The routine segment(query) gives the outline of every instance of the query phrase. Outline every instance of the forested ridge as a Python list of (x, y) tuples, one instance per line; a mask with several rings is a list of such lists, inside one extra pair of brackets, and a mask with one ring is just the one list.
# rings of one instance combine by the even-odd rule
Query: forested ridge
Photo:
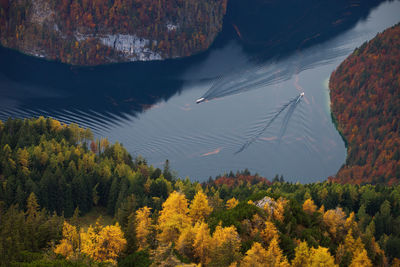
[(333, 180), (348, 183), (382, 183), (395, 184), (399, 182), (400, 174), (400, 64), (400, 23), (382, 32), (370, 41), (365, 43), (353, 52), (331, 75), (330, 82), (331, 110), (338, 129), (342, 134), (347, 143), (348, 154), (346, 162)]
[(196, 54), (208, 48), (222, 28), (223, 17), (226, 11), (227, 0), (206, 0), (202, 1), (192, 0), (98, 0), (94, 1), (82, 0), (20, 0), (16, 1), (0, 0), (0, 42), (3, 46), (20, 50), (25, 53), (76, 65), (96, 65), (105, 63), (160, 59), (180, 57)]
[[(66, 125), (52, 119), (41, 118), (34, 119), (10, 119), (0, 124), (0, 266), (106, 266), (110, 265), (133, 266), (194, 266), (198, 264), (205, 266), (400, 266), (400, 186), (339, 184), (329, 182), (308, 184), (288, 183), (281, 177), (275, 177), (272, 182), (248, 171), (225, 174), (203, 183), (177, 178), (170, 169), (167, 160), (163, 170), (151, 166), (142, 158), (133, 159), (119, 143), (111, 144), (105, 139), (95, 140), (90, 130), (79, 128), (76, 124)], [(103, 215), (111, 218), (111, 222), (105, 223), (102, 218), (84, 225), (82, 219), (92, 212), (104, 209)]]

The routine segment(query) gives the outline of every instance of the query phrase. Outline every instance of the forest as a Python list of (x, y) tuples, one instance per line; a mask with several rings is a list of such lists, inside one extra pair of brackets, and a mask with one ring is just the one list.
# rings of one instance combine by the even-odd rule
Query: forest
[(346, 143), (348, 152), (346, 163), (333, 179), (334, 181), (359, 184), (364, 183), (386, 183), (390, 185), (398, 183), (400, 175), (400, 69), (400, 23), (382, 32), (374, 38), (357, 49), (331, 74), (330, 85), (331, 108), (334, 120)]
[[(0, 0), (0, 41), (3, 46), (20, 50), (27, 54), (36, 55), (74, 65), (96, 65), (114, 62), (129, 61), (133, 58), (140, 58), (140, 54), (158, 54), (163, 58), (174, 58), (196, 54), (208, 48), (222, 28), (222, 23), (226, 10), (227, 0), (207, 0), (203, 1), (189, 0), (123, 0), (98, 0), (94, 1), (82, 0), (22, 0), (18, 1)], [(111, 38), (118, 35), (136, 37), (138, 41), (129, 41), (123, 45), (123, 50), (116, 48), (116, 41)], [(106, 38), (110, 44), (102, 42), (100, 38)], [(149, 42), (136, 45), (140, 40)], [(141, 51), (136, 50), (137, 46), (141, 46)]]
[(74, 124), (67, 125), (50, 118), (39, 117), (32, 119), (9, 119), (0, 123), (0, 266), (242, 266), (400, 266), (400, 185), (343, 184), (326, 181), (322, 183), (302, 184), (285, 182), (283, 177), (276, 176), (271, 181), (247, 170), (220, 175), (202, 183), (176, 177), (167, 160), (163, 169), (155, 168), (140, 157), (133, 159), (120, 143), (111, 144), (107, 139), (95, 139), (91, 131)]

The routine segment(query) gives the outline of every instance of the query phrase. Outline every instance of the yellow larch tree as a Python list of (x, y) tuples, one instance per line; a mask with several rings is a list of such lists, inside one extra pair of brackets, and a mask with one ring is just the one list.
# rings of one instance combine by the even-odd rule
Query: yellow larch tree
[[(357, 240), (354, 239), (352, 230), (351, 228), (345, 238), (343, 246), (339, 245), (338, 252), (340, 253), (337, 256), (337, 262), (340, 262), (341, 259), (338, 256), (342, 256), (347, 255), (352, 259), (354, 259), (359, 253), (365, 249), (360, 237), (357, 238)], [(339, 255), (341, 254), (343, 254), (343, 255)]]
[(235, 207), (239, 204), (239, 201), (235, 198), (234, 197), (230, 199), (226, 202), (226, 207), (227, 209), (231, 209)]
[(334, 237), (332, 238), (339, 239), (342, 235), (340, 234), (344, 231), (345, 219), (345, 214), (342, 209), (338, 207), (338, 208), (326, 211), (323, 216), (323, 220), (324, 224), (327, 226), (329, 233)]
[(314, 201), (310, 198), (305, 200), (302, 207), (305, 212), (311, 215), (311, 213), (312, 215), (315, 211), (316, 213), (317, 207), (314, 203)]
[(206, 265), (208, 264), (210, 260), (210, 256), (212, 245), (212, 240), (209, 229), (207, 223), (203, 222), (201, 222), (196, 224), (195, 229), (196, 232), (193, 246), (194, 248), (194, 254), (199, 260), (201, 264)]
[(123, 252), (127, 243), (125, 239), (122, 231), (118, 223), (114, 225), (109, 225), (105, 227), (100, 231), (97, 246), (97, 259), (115, 264), (117, 259), (121, 252)]
[(345, 238), (344, 243), (344, 247), (346, 251), (347, 251), (352, 255), (355, 251), (355, 241), (352, 234), (352, 230), (349, 230)]
[(252, 218), (250, 224), (251, 222), (251, 231), (250, 235), (253, 239), (254, 238), (258, 236), (262, 236), (260, 234), (265, 228), (264, 219), (262, 218), (256, 213), (257, 214), (254, 214)]
[(301, 242), (297, 248), (296, 246), (295, 253), (295, 257), (292, 262), (292, 267), (305, 267), (309, 266), (310, 262), (310, 250), (306, 242), (304, 241), (305, 242)]
[(287, 260), (279, 246), (277, 238), (273, 238), (270, 243), (270, 244), (266, 253), (266, 263), (268, 263), (264, 266), (277, 267), (289, 267), (290, 265)]
[(178, 251), (180, 252), (180, 254), (184, 255), (189, 258), (193, 258), (194, 256), (194, 250), (193, 245), (196, 235), (196, 231), (195, 227), (190, 226), (184, 229), (183, 229), (177, 241), (175, 246)]
[(368, 257), (367, 252), (365, 249), (360, 250), (354, 256), (349, 267), (372, 267), (372, 265), (371, 261)]
[(309, 267), (336, 267), (339, 266), (335, 264), (333, 256), (332, 256), (328, 250), (328, 248), (318, 246), (320, 247), (316, 248), (311, 248), (311, 254)]
[(287, 202), (287, 200), (281, 197), (277, 201), (274, 209), (272, 214), (274, 219), (279, 221), (282, 222), (283, 222), (284, 218), (284, 212), (285, 206)]
[(200, 189), (195, 196), (190, 206), (190, 210), (189, 212), (190, 216), (194, 222), (200, 221), (201, 220), (205, 220), (212, 211), (213, 210), (210, 206), (208, 202), (207, 196), (205, 195), (201, 189)]
[(117, 263), (116, 259), (124, 250), (127, 243), (123, 235), (123, 233), (118, 223), (114, 225), (110, 225), (103, 228), (97, 224), (95, 227), (89, 226), (87, 232), (81, 232), (81, 252), (87, 255), (97, 262), (109, 262), (113, 264)]
[(63, 238), (60, 243), (54, 250), (55, 254), (60, 254), (69, 259), (75, 256), (76, 256), (76, 251), (79, 245), (79, 236), (76, 227), (69, 224), (68, 222), (64, 221), (62, 235), (63, 233)]
[(188, 206), (188, 202), (184, 195), (175, 191), (169, 195), (169, 196), (162, 206), (163, 208), (160, 213), (158, 221), (158, 228), (160, 232), (158, 235), (158, 240), (162, 243), (166, 244), (170, 242), (176, 242), (180, 235), (183, 229), (191, 226), (191, 220), (188, 215), (189, 211)]
[(281, 222), (284, 220), (284, 214), (285, 206), (287, 202), (287, 200), (283, 198), (282, 197), (275, 201), (272, 198), (266, 197), (266, 202), (263, 207), (263, 208), (271, 218), (277, 220)]
[(261, 233), (261, 236), (265, 245), (267, 246), (270, 244), (271, 240), (275, 238), (279, 240), (278, 231), (276, 227), (272, 222), (266, 220), (264, 229)]
[(219, 224), (216, 228), (212, 237), (211, 254), (211, 264), (214, 266), (226, 266), (236, 261), (241, 257), (239, 252), (241, 244), (240, 238), (235, 227), (233, 226), (227, 227), (223, 227)]
[(147, 248), (149, 244), (148, 243), (148, 239), (151, 229), (151, 212), (149, 207), (145, 206), (146, 207), (141, 208), (136, 211), (136, 229), (135, 231), (139, 250), (142, 250)]
[(63, 256), (67, 259), (70, 259), (74, 257), (75, 253), (74, 249), (70, 242), (69, 243), (66, 239), (62, 239), (59, 245), (58, 244), (54, 250), (55, 253)]
[(267, 250), (263, 248), (261, 244), (257, 242), (256, 241), (248, 251), (247, 251), (245, 256), (242, 260), (240, 266), (247, 267), (267, 266), (267, 257), (266, 259)]

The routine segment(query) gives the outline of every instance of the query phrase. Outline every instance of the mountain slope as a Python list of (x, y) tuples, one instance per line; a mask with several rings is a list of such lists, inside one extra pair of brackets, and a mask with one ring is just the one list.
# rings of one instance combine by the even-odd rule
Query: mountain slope
[(400, 177), (400, 88), (400, 23), (380, 34), (354, 51), (333, 73), (330, 80), (331, 107), (333, 116), (337, 123), (337, 127), (347, 142), (348, 152), (346, 163), (337, 174), (334, 180), (342, 182), (362, 183), (366, 182), (370, 183), (383, 182), (391, 184), (398, 182)]
[(20, 0), (16, 1), (0, 0), (0, 42), (3, 46), (19, 50), (27, 54), (42, 57), (76, 65), (93, 65), (116, 62), (155, 60), (180, 57), (195, 54), (208, 48), (222, 28), (222, 23), (226, 10), (227, 0), (206, 0), (202, 1), (190, 0), (123, 0), (100, 0), (92, 1), (64, 0), (60, 1), (48, 0)]

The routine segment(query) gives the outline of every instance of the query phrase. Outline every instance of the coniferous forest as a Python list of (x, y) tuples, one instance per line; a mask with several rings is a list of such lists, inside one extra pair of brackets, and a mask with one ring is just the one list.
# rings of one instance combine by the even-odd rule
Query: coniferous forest
[[(0, 220), (0, 236), (1, 262), (3, 266), (84, 266), (88, 265), (157, 266), (195, 265), (218, 266), (398, 266), (400, 255), (400, 186), (339, 184), (330, 182), (308, 184), (290, 183), (284, 181), (283, 177), (276, 177), (271, 181), (247, 171), (226, 174), (202, 183), (179, 179), (172, 172), (167, 161), (163, 169), (154, 168), (141, 158), (133, 159), (120, 143), (110, 144), (107, 139), (95, 140), (90, 130), (80, 128), (74, 124), (66, 125), (52, 119), (41, 117), (37, 119), (10, 119), (0, 124), (1, 155)], [(92, 211), (97, 211), (105, 217), (84, 221)]]

